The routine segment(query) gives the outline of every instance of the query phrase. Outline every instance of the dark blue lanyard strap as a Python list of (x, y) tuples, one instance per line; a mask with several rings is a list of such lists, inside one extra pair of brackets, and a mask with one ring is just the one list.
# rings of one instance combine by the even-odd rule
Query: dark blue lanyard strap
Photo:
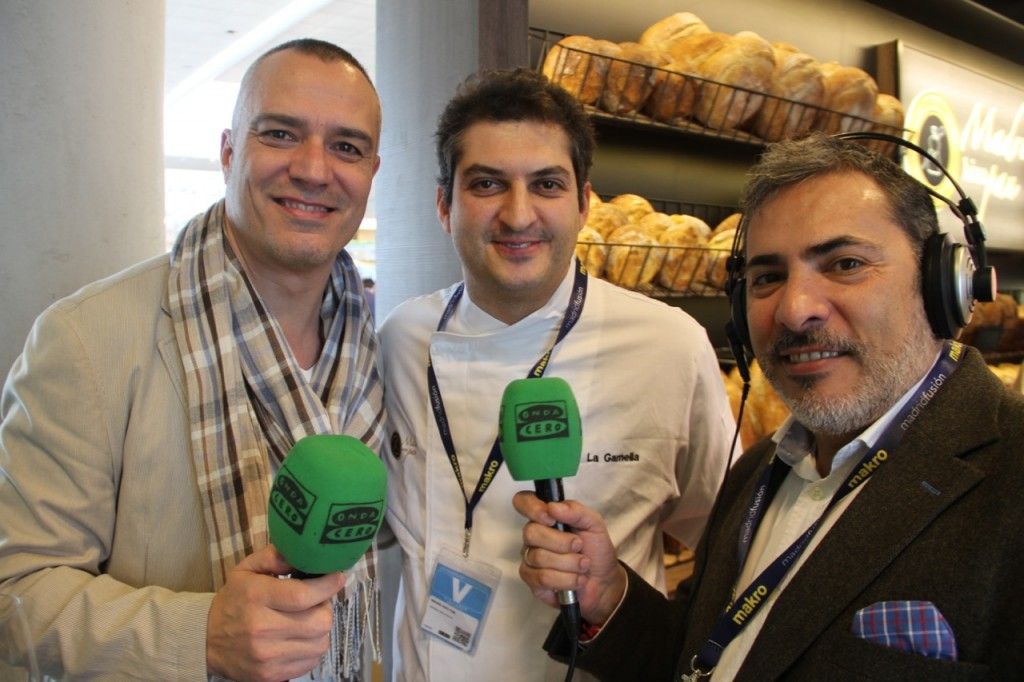
[[(439, 386), (428, 349), (427, 379), (429, 399), (441, 440), (465, 500), (465, 539), (463, 552), (468, 555), (468, 544), (474, 510), (503, 464), (503, 457), (500, 447), (500, 437), (496, 436), (475, 488), (471, 496), (466, 495), (464, 482)], [(587, 278), (585, 270), (577, 259), (575, 266), (573, 290), (555, 341), (532, 367), (526, 378), (535, 378), (543, 376), (553, 351), (575, 325), (581, 316), (587, 293)], [(438, 324), (437, 332), (443, 331), (453, 315), (464, 292), (464, 284), (460, 284), (453, 293), (447, 304)]]
[[(724, 649), (756, 615), (806, 549), (830, 510), (849, 494), (865, 482), (888, 461), (889, 452), (898, 445), (906, 431), (957, 367), (963, 355), (963, 345), (957, 342), (946, 342), (938, 360), (933, 366), (915, 394), (915, 398), (904, 405), (879, 435), (876, 445), (867, 451), (836, 492), (819, 518), (780, 555), (767, 566), (726, 608), (717, 620), (710, 637), (696, 657), (693, 669), (710, 672), (717, 663)], [(761, 477), (741, 527), (739, 543), (739, 571), (743, 568), (754, 536), (767, 508), (790, 470), (790, 466), (775, 456)]]

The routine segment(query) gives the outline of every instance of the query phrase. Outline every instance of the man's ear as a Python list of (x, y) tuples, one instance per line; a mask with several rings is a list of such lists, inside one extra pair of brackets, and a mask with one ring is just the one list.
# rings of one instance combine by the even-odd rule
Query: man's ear
[(592, 189), (592, 184), (588, 181), (584, 183), (582, 190), (582, 195), (580, 205), (581, 209), (580, 216), (580, 224), (581, 226), (585, 224), (589, 214), (590, 202), (590, 196)]
[(450, 207), (445, 199), (445, 188), (438, 184), (436, 192), (436, 197), (437, 215), (445, 232), (450, 235), (451, 234), (450, 217)]
[(224, 129), (221, 134), (220, 153), (220, 160), (222, 167), (222, 173), (226, 182), (228, 175), (233, 155), (233, 150), (232, 133), (231, 129)]

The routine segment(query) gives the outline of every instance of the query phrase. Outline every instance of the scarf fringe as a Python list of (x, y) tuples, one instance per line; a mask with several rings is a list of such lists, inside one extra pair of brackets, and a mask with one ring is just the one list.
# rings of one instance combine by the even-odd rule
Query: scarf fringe
[(354, 590), (348, 591), (345, 600), (333, 599), (335, 626), (331, 632), (329, 649), (312, 675), (313, 680), (335, 680), (354, 681), (359, 680), (363, 665), (364, 646), (374, 662), (382, 662), (381, 618), (379, 596), (379, 587), (375, 578), (369, 578), (359, 583)]

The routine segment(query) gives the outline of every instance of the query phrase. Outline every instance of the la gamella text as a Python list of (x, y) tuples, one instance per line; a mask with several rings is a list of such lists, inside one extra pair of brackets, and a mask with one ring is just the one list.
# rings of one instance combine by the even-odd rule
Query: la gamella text
[(587, 452), (585, 459), (586, 462), (605, 462), (609, 463), (620, 462), (640, 462), (640, 455), (631, 451), (628, 453), (623, 453), (615, 454), (606, 452), (602, 454)]

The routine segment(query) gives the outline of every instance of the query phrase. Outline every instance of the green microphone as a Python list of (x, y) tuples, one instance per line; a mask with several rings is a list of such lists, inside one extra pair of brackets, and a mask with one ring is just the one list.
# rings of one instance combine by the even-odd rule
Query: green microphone
[[(500, 439), (503, 454), (513, 480), (556, 481), (564, 477), (574, 476), (578, 471), (582, 446), (582, 440), (579, 410), (571, 389), (566, 381), (557, 377), (536, 378), (515, 380), (508, 384), (503, 393), (499, 421)], [(538, 496), (546, 500), (538, 488)]]
[(302, 438), (292, 447), (274, 479), (269, 496), (268, 528), (270, 541), (295, 570), (292, 577), (312, 577), (351, 568), (366, 551), (379, 529), (384, 517), (386, 502), (386, 476), (384, 464), (363, 442), (348, 435), (319, 434)]
[[(506, 387), (502, 397), (499, 424), (501, 450), (512, 478), (517, 481), (533, 480), (537, 497), (546, 502), (565, 500), (561, 478), (575, 475), (578, 471), (582, 446), (582, 437), (579, 410), (571, 388), (565, 380), (554, 376), (511, 381)], [(575, 590), (557, 592), (565, 628), (572, 642), (577, 642), (582, 620)], [(557, 522), (555, 528), (569, 533), (573, 530)]]

